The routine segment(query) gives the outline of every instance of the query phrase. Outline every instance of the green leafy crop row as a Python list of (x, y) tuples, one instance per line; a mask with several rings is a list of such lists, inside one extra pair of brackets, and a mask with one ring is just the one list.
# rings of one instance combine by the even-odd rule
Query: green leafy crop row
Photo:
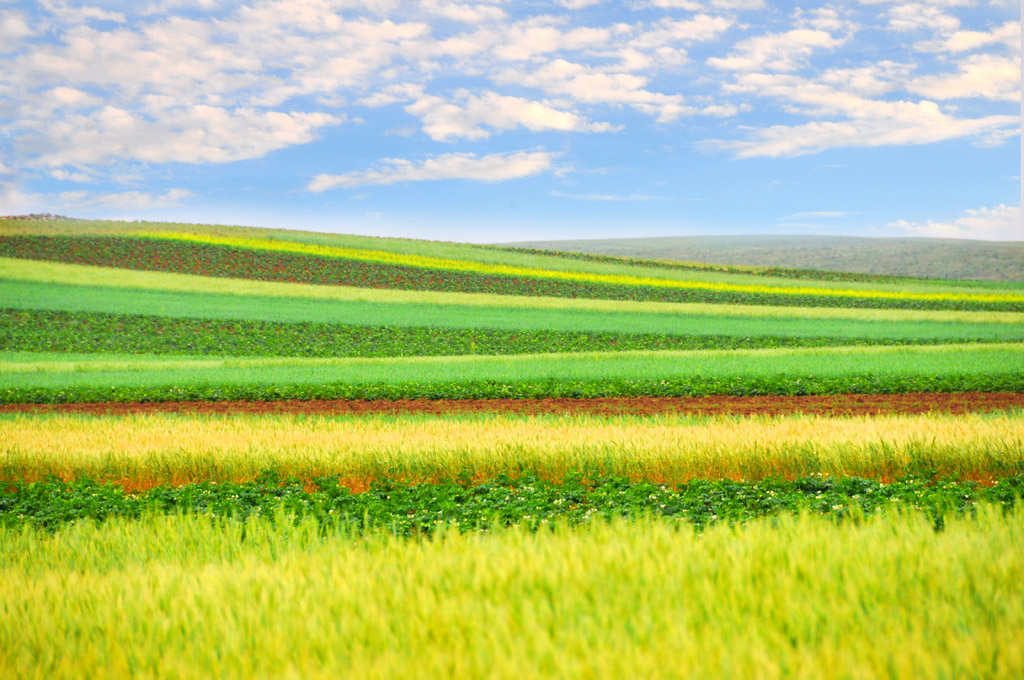
[(556, 379), (510, 382), (488, 380), (437, 382), (344, 383), (306, 384), (273, 384), (269, 382), (205, 384), (194, 377), (192, 382), (156, 385), (131, 384), (0, 387), (0, 403), (172, 402), (176, 401), (369, 399), (586, 398), (645, 396), (653, 397), (777, 395), (784, 396), (846, 394), (898, 394), (914, 392), (1024, 392), (1024, 374), (1010, 372), (989, 374), (905, 375), (862, 374), (824, 377), (783, 375), (720, 377), (704, 376), (658, 380), (605, 379), (601, 380)]
[(770, 479), (749, 482), (694, 480), (674, 488), (664, 484), (611, 477), (588, 480), (575, 473), (556, 483), (535, 477), (502, 477), (478, 483), (467, 474), (458, 479), (416, 484), (376, 481), (367, 492), (353, 493), (332, 477), (317, 478), (311, 491), (297, 480), (281, 480), (269, 473), (252, 483), (208, 482), (177, 487), (162, 486), (134, 495), (114, 485), (96, 483), (87, 479), (65, 482), (55, 478), (35, 483), (11, 482), (0, 494), (0, 523), (9, 526), (29, 525), (52, 530), (68, 522), (119, 517), (138, 518), (144, 513), (198, 513), (224, 520), (261, 516), (273, 521), (280, 509), (295, 518), (314, 517), (324, 528), (385, 529), (400, 535), (427, 534), (442, 525), (468, 530), (521, 523), (534, 527), (556, 520), (577, 524), (599, 518), (652, 516), (691, 522), (698, 527), (719, 521), (739, 522), (782, 512), (806, 512), (842, 517), (870, 515), (895, 506), (929, 512), (940, 528), (945, 512), (962, 512), (981, 500), (1011, 506), (1024, 491), (1024, 476), (1007, 478), (986, 489), (975, 483), (910, 477), (890, 484), (865, 479), (808, 477), (794, 480)]
[(563, 331), (470, 329), (407, 326), (366, 326), (306, 322), (292, 323), (234, 320), (171, 318), (162, 316), (0, 309), (0, 350), (91, 353), (186, 354), (240, 356), (353, 357), (443, 356), (473, 354), (497, 355), (562, 352), (809, 347), (857, 345), (934, 344), (943, 340), (840, 337), (797, 337), (701, 335), (676, 336), (647, 333), (582, 332)]

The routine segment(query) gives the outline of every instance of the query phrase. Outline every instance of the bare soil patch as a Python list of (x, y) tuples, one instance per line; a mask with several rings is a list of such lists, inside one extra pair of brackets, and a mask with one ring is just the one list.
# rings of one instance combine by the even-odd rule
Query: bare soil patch
[(449, 400), (415, 400), (239, 401), (127, 403), (25, 404), (0, 405), (0, 413), (69, 413), (99, 415), (115, 415), (140, 413), (283, 414), (331, 415), (346, 414), (433, 414), (476, 413), (646, 415), (673, 413), (705, 415), (780, 415), (798, 413), (845, 416), (945, 412), (953, 414), (1018, 409), (1024, 409), (1024, 393), (908, 393), (904, 394), (855, 394), (812, 396), (688, 397), (674, 398), (516, 399)]

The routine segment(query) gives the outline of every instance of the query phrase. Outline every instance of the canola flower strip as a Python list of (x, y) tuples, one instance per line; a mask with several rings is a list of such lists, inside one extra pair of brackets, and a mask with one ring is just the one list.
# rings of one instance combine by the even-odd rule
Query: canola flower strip
[(54, 479), (37, 482), (8, 482), (0, 492), (0, 526), (54, 529), (66, 523), (84, 520), (104, 521), (116, 517), (139, 519), (145, 511), (167, 514), (194, 513), (244, 521), (251, 515), (269, 517), (281, 510), (301, 520), (307, 516), (332, 529), (385, 530), (408, 536), (436, 531), (439, 524), (469, 530), (522, 523), (532, 527), (559, 520), (574, 524), (600, 519), (629, 518), (650, 515), (702, 526), (715, 521), (740, 522), (783, 512), (809, 512), (842, 518), (853, 514), (861, 518), (900, 504), (929, 513), (940, 523), (945, 513), (959, 513), (979, 502), (998, 503), (1011, 508), (1024, 491), (1024, 476), (1004, 478), (988, 488), (969, 482), (908, 478), (887, 484), (854, 477), (837, 478), (807, 477), (794, 480), (768, 479), (750, 482), (695, 480), (676, 486), (611, 476), (587, 480), (582, 474), (571, 474), (558, 483), (527, 475), (516, 479), (503, 476), (478, 482), (468, 477), (412, 485), (380, 479), (367, 491), (354, 494), (334, 477), (316, 478), (312, 492), (297, 480), (285, 480), (268, 473), (256, 481), (245, 483), (204, 483), (173, 487), (159, 487), (130, 495), (117, 485), (97, 483), (87, 479), (68, 482)]
[(862, 678), (1020, 678), (1024, 673), (1019, 631), (1024, 627), (1020, 550), (1024, 517), (984, 503), (971, 516), (948, 516), (939, 532), (926, 514), (889, 512), (856, 523), (781, 515), (740, 526), (720, 523), (695, 533), (687, 524), (654, 519), (604, 522), (532, 532), (520, 527), (481, 533), (438, 532), (432, 538), (413, 540), (372, 533), (359, 541), (343, 531), (323, 532), (314, 520), (213, 522), (205, 515), (163, 516), (66, 525), (50, 536), (31, 530), (0, 530), (0, 676), (21, 678), (188, 677), (200, 669), (214, 677), (391, 678), (423, 677), (512, 679), (541, 677)]
[(671, 350), (867, 345), (940, 344), (944, 339), (922, 339), (835, 337), (797, 337), (700, 335), (696, 336), (629, 333), (603, 333), (415, 327), (364, 326), (333, 324), (184, 319), (139, 315), (120, 315), (31, 310), (0, 309), (0, 350), (87, 353), (195, 354), (218, 356), (375, 357), (468, 355), (473, 354), (494, 355), (586, 351)]
[(332, 475), (354, 488), (364, 488), (374, 479), (425, 481), (469, 475), (475, 478), (533, 475), (556, 482), (579, 470), (588, 477), (619, 476), (674, 484), (699, 478), (760, 479), (769, 477), (848, 476), (887, 480), (930, 473), (962, 480), (981, 480), (1024, 475), (1024, 414), (1019, 411), (987, 414), (938, 414), (843, 417), (793, 415), (782, 417), (700, 417), (677, 415), (642, 417), (471, 415), (420, 416), (192, 415), (155, 414), (123, 416), (13, 415), (0, 416), (0, 480), (37, 481), (53, 475), (67, 481), (86, 478), (136, 489), (210, 481), (250, 481), (267, 472), (307, 482)]
[[(860, 291), (739, 285), (709, 282), (667, 281), (673, 285), (647, 284), (641, 277), (622, 277), (574, 272), (556, 272), (556, 278), (528, 275), (529, 268), (513, 268), (521, 274), (489, 272), (506, 267), (468, 262), (461, 269), (432, 269), (392, 263), (398, 257), (418, 262), (418, 256), (389, 254), (381, 261), (369, 259), (345, 259), (314, 254), (325, 247), (302, 244), (282, 244), (286, 250), (267, 250), (266, 242), (251, 238), (252, 248), (227, 244), (233, 239), (220, 239), (213, 243), (150, 237), (121, 238), (109, 237), (13, 237), (0, 237), (0, 256), (21, 258), (255, 280), (393, 289), (620, 300), (840, 307), (1024, 311), (1024, 295), (1013, 293), (903, 293), (891, 291)], [(371, 252), (354, 249), (339, 249), (345, 252)]]

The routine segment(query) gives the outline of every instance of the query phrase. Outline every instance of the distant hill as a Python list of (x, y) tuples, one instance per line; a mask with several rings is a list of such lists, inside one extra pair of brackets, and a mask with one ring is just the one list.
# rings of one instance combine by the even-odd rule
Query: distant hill
[(500, 244), (506, 246), (677, 261), (826, 270), (948, 279), (968, 279), (1002, 281), (1024, 281), (1024, 242), (996, 242), (965, 240), (910, 238), (873, 238), (829, 236), (752, 235), (748, 236), (701, 236), (521, 242)]

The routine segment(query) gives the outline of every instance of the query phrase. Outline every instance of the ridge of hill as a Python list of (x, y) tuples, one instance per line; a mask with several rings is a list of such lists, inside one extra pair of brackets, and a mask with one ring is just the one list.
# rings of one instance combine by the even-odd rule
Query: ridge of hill
[(1004, 281), (1024, 281), (1024, 241), (1001, 242), (960, 239), (913, 238), (874, 238), (818, 235), (730, 235), (510, 242), (495, 245), (515, 248), (570, 252), (620, 257), (740, 266), (792, 268), (802, 270), (838, 271), (875, 275), (922, 278)]

